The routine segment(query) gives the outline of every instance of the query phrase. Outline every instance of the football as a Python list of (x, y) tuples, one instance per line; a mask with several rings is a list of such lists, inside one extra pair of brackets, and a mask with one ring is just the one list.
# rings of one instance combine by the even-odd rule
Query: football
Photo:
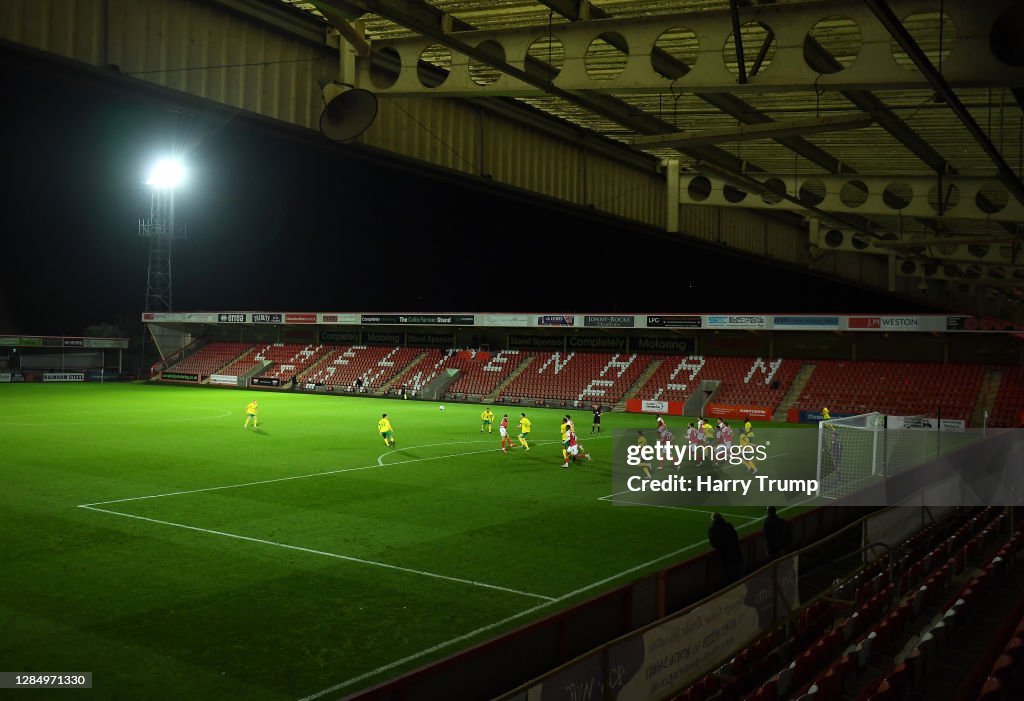
[(444, 405), (440, 405), (439, 408), (439, 410), (443, 411), (445, 408), (445, 406)]

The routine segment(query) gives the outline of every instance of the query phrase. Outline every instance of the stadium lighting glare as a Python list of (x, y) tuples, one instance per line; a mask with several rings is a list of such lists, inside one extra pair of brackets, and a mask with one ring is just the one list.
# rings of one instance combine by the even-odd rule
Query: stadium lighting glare
[(179, 161), (172, 159), (161, 159), (154, 166), (150, 172), (149, 177), (145, 184), (157, 189), (174, 189), (183, 182), (185, 173), (183, 164)]

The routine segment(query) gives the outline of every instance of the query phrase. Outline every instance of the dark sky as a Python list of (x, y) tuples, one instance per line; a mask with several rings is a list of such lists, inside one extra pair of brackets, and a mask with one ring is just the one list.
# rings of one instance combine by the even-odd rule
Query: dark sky
[(148, 242), (136, 236), (138, 219), (148, 213), (149, 196), (143, 184), (149, 164), (170, 150), (182, 153), (189, 167), (189, 182), (177, 198), (179, 218), (188, 222), (189, 240), (176, 245), (173, 262), (175, 310), (258, 309), (262, 310), (399, 311), (915, 311), (918, 305), (788, 270), (664, 240), (622, 227), (398, 169), (322, 145), (317, 134), (305, 140), (280, 135), (241, 116), (227, 118), (183, 104), (176, 111), (139, 93), (83, 79), (76, 71), (39, 72), (0, 56), (0, 122), (4, 175), (0, 192), (0, 331), (74, 335), (90, 324), (139, 317), (144, 303)]

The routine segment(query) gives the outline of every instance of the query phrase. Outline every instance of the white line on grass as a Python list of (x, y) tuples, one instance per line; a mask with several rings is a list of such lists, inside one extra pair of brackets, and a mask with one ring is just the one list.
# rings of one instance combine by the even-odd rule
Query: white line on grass
[[(590, 590), (668, 559), (683, 554), (706, 544), (702, 542), (697, 542), (630, 568), (562, 595), (557, 598), (522, 611), (490, 624), (483, 626), (464, 634), (450, 639), (382, 666), (299, 699), (299, 701), (311, 701), (355, 684), (437, 651), (472, 638), (478, 635), (515, 621), (523, 617), (586, 592)], [(760, 519), (754, 518), (737, 526), (741, 528), (751, 525)]]
[(489, 589), (495, 590), (550, 602), (556, 601), (551, 597), (479, 581), (466, 579), (375, 561), (319, 550), (221, 531), (104, 509), (82, 504), (80, 508), (183, 529), (266, 545), (373, 566)]
[[(134, 421), (116, 421), (117, 426), (140, 424), (165, 423), (186, 422), (209, 420), (224, 418), (231, 416), (233, 412), (227, 411), (224, 413), (212, 416), (170, 419), (171, 418), (155, 418), (150, 420)], [(99, 425), (106, 426), (110, 425), (110, 422), (69, 422), (65, 421), (51, 422), (23, 423), (4, 421), (2, 425), (9, 426), (57, 426), (61, 427), (92, 426)], [(77, 412), (80, 414), (95, 413), (96, 414), (105, 412)]]
[[(349, 472), (396, 466), (406, 464), (486, 453), (498, 451), (498, 447), (491, 449), (418, 458), (414, 458), (381, 464), (374, 464), (328, 471), (260, 480), (256, 481), (186, 490), (103, 501), (77, 505), (84, 507), (95, 506), (166, 497), (230, 489), (303, 479), (327, 476)], [(535, 442), (540, 445), (560, 442), (558, 441)]]

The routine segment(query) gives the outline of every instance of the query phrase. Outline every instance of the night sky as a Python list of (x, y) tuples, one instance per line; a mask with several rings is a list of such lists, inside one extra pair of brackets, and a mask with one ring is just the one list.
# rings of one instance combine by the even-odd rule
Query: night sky
[[(37, 73), (7, 56), (0, 62), (0, 125), (5, 169), (0, 195), (0, 331), (75, 335), (91, 324), (137, 319), (144, 304), (148, 242), (136, 236), (138, 219), (148, 214), (147, 167), (171, 150), (186, 159), (190, 180), (177, 199), (179, 220), (188, 222), (189, 240), (176, 244), (173, 262), (175, 311), (242, 309), (317, 311), (687, 311), (889, 312), (923, 310), (915, 303), (836, 284), (830, 280), (665, 239), (628, 228), (452, 182), (442, 182), (353, 155), (311, 133), (308, 139), (276, 133), (242, 115), (227, 118), (182, 104), (177, 111), (140, 93), (84, 80), (74, 71)], [(654, 263), (660, 272), (644, 271)]]

